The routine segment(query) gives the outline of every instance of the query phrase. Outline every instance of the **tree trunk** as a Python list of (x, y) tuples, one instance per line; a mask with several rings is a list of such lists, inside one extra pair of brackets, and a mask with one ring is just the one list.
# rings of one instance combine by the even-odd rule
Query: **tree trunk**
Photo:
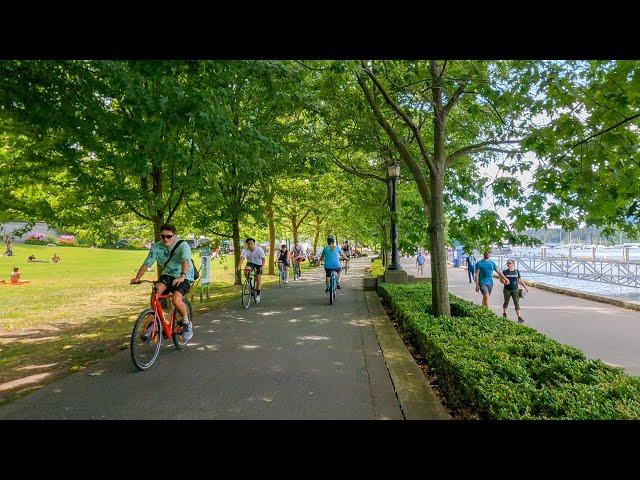
[(446, 258), (444, 227), (443, 193), (444, 191), (444, 172), (440, 175), (431, 175), (430, 179), (431, 191), (431, 203), (429, 223), (430, 249), (432, 288), (432, 294), (433, 312), (435, 316), (446, 315), (450, 315), (450, 309), (448, 293), (448, 284)]
[(235, 279), (234, 285), (242, 285), (242, 277), (241, 272), (237, 271), (237, 266), (239, 265), (241, 252), (240, 251), (240, 237), (239, 218), (236, 212), (232, 220), (232, 234), (234, 249), (234, 257), (235, 261), (234, 265)]
[(160, 227), (162, 226), (163, 222), (161, 218), (155, 215), (152, 219), (154, 234), (154, 242), (156, 242), (160, 241)]
[(292, 230), (294, 245), (296, 241), (297, 243), (298, 237), (298, 227), (295, 216), (292, 220)]
[(269, 241), (270, 245), (269, 258), (269, 262), (268, 275), (274, 275), (274, 258), (276, 237), (275, 232), (275, 227), (273, 218), (274, 216), (273, 207), (270, 202), (268, 205), (267, 213), (269, 232)]
[[(161, 230), (160, 229), (164, 222), (163, 222), (162, 218), (156, 215), (152, 217), (152, 221), (154, 230), (154, 242), (157, 242), (161, 240), (160, 235)], [(156, 279), (159, 280), (161, 275), (161, 267), (156, 268)], [(163, 306), (169, 303), (167, 302), (163, 302)], [(163, 300), (168, 300), (167, 298)]]
[(320, 232), (320, 228), (318, 227), (317, 226), (315, 233), (313, 250), (313, 254), (315, 255), (317, 250), (319, 239)]

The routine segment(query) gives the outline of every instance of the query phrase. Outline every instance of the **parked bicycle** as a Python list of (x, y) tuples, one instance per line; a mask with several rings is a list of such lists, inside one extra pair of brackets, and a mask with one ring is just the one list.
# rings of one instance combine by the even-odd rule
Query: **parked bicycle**
[[(181, 351), (187, 343), (182, 334), (183, 317), (177, 309), (173, 306), (168, 320), (166, 319), (162, 305), (162, 299), (171, 298), (172, 294), (157, 295), (155, 282), (144, 279), (137, 283), (153, 283), (152, 308), (145, 309), (139, 316), (134, 325), (130, 342), (131, 359), (135, 367), (141, 371), (150, 368), (156, 360), (160, 351), (163, 337), (167, 339), (171, 337), (176, 348)], [(193, 320), (192, 307), (188, 299), (184, 297), (184, 302), (188, 309), (188, 317)]]

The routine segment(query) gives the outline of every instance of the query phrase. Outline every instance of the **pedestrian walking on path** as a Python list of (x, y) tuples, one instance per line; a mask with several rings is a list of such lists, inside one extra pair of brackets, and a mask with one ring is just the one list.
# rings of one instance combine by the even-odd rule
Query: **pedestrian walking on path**
[(503, 270), (503, 275), (509, 280), (509, 284), (505, 284), (503, 291), (504, 298), (503, 309), (503, 317), (507, 318), (507, 310), (510, 299), (512, 298), (518, 319), (518, 323), (522, 323), (525, 321), (521, 316), (521, 311), (519, 301), (522, 295), (522, 290), (521, 286), (525, 289), (528, 294), (529, 291), (526, 282), (521, 277), (519, 270), (515, 268), (515, 263), (513, 259), (509, 259), (507, 262), (507, 269)]
[(475, 269), (477, 261), (475, 257), (472, 252), (467, 256), (466, 260), (467, 268), (468, 273), (469, 283), (472, 283), (475, 273)]
[(420, 250), (416, 258), (416, 263), (418, 274), (418, 276), (424, 276), (424, 265), (426, 261), (426, 258), (422, 250)]
[(489, 299), (493, 286), (493, 272), (495, 271), (499, 276), (502, 283), (506, 285), (509, 284), (509, 280), (504, 275), (498, 268), (495, 262), (489, 260), (490, 254), (489, 252), (484, 252), (484, 256), (483, 260), (479, 261), (476, 266), (475, 282), (476, 284), (476, 292), (481, 292), (483, 298), (482, 302), (483, 306), (489, 308)]

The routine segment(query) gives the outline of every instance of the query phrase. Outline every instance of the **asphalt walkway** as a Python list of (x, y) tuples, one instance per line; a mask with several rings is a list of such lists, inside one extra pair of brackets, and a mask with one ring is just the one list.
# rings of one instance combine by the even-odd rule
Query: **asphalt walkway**
[(362, 286), (362, 272), (371, 260), (364, 258), (353, 261), (334, 305), (328, 305), (328, 297), (324, 293), (324, 269), (319, 269), (284, 288), (272, 287), (264, 291), (261, 303), (244, 310), (239, 299), (229, 306), (196, 317), (193, 340), (185, 351), (176, 351), (171, 341), (165, 341), (155, 365), (142, 373), (134, 369), (127, 350), (38, 390), (0, 409), (0, 419), (403, 419), (402, 413), (369, 316)]

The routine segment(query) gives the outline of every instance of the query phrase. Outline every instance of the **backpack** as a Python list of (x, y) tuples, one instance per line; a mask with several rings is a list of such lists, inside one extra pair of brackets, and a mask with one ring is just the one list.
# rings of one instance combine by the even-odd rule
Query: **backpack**
[[(170, 255), (166, 263), (164, 264), (163, 269), (164, 270), (171, 259), (174, 253), (179, 246), (185, 240), (179, 240), (173, 248), (170, 253)], [(191, 258), (190, 261), (194, 269), (194, 281), (198, 279), (200, 276), (199, 272), (195, 265), (195, 264)]]

